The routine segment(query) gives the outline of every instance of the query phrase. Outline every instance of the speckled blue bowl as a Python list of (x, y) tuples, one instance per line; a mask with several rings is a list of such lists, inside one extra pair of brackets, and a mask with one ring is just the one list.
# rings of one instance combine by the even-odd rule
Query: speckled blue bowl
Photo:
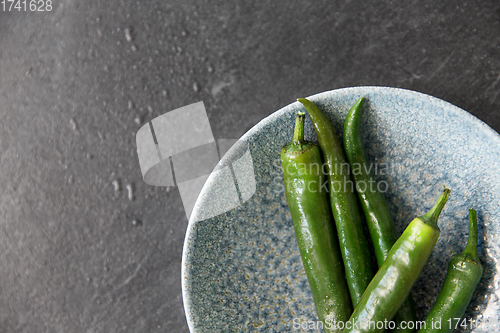
[[(500, 281), (498, 273), (500, 254), (500, 136), (481, 121), (459, 108), (439, 99), (412, 91), (383, 87), (356, 87), (325, 92), (308, 97), (328, 115), (338, 134), (342, 133), (344, 119), (349, 109), (359, 97), (366, 97), (363, 127), (363, 137), (370, 161), (379, 167), (376, 177), (379, 182), (389, 186), (385, 194), (394, 217), (398, 232), (402, 232), (409, 222), (429, 209), (445, 185), (453, 191), (440, 220), (441, 236), (423, 274), (414, 287), (412, 292), (417, 305), (418, 316), (423, 319), (435, 299), (445, 275), (448, 261), (451, 255), (462, 250), (465, 245), (468, 232), (467, 216), (469, 207), (478, 210), (480, 237), (480, 257), (485, 269), (483, 278), (467, 311), (467, 318), (475, 320), (473, 329), (464, 329), (460, 331), (487, 332), (500, 331)], [(264, 119), (242, 137), (249, 145), (255, 171), (256, 191), (252, 198), (236, 209), (215, 217), (199, 221), (199, 213), (209, 210), (207, 198), (213, 195), (218, 179), (217, 175), (210, 176), (195, 206), (185, 238), (182, 268), (182, 287), (185, 310), (191, 332), (318, 332), (314, 329), (295, 330), (294, 324), (317, 321), (311, 293), (301, 261), (283, 189), (279, 158), (281, 147), (291, 140), (295, 115), (303, 107), (296, 101)], [(306, 124), (306, 139), (316, 141), (316, 136), (308, 118)]]

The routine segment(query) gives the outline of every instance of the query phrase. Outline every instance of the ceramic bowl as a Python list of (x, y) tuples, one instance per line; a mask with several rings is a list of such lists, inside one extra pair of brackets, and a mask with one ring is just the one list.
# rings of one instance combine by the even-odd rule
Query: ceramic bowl
[[(431, 207), (445, 185), (453, 191), (440, 219), (441, 236), (423, 273), (412, 290), (419, 318), (423, 319), (433, 303), (443, 281), (450, 256), (464, 249), (468, 233), (468, 208), (475, 208), (478, 213), (480, 242), (479, 250), (484, 269), (484, 275), (467, 310), (468, 328), (460, 330), (476, 332), (500, 331), (500, 281), (498, 271), (500, 256), (500, 136), (488, 126), (467, 112), (438, 98), (412, 91), (383, 87), (355, 87), (324, 92), (308, 98), (326, 113), (340, 137), (347, 112), (359, 97), (365, 97), (362, 134), (370, 163), (377, 167), (375, 178), (385, 188), (384, 192), (400, 234), (414, 217), (424, 214)], [(277, 111), (257, 124), (240, 139), (248, 144), (255, 180), (255, 193), (238, 207), (208, 219), (200, 218), (212, 209), (214, 198), (221, 192), (220, 175), (211, 174), (195, 205), (188, 227), (183, 250), (182, 275), (182, 288), (185, 311), (191, 332), (318, 332), (314, 325), (317, 321), (311, 292), (302, 264), (289, 211), (285, 199), (279, 156), (282, 146), (291, 140), (296, 112), (303, 109), (301, 103), (295, 102)], [(317, 141), (310, 121), (306, 118), (306, 139)]]

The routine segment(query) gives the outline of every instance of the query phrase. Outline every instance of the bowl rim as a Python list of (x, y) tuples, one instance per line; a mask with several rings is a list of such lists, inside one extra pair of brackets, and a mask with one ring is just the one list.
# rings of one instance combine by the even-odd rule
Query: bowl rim
[[(474, 132), (487, 136), (489, 140), (493, 140), (500, 146), (500, 134), (483, 121), (467, 111), (449, 102), (437, 97), (424, 93), (413, 90), (401, 88), (385, 86), (352, 86), (319, 92), (305, 98), (315, 100), (323, 98), (328, 95), (333, 94), (354, 92), (359, 90), (370, 91), (371, 93), (384, 92), (397, 93), (410, 95), (415, 98), (424, 99), (436, 103), (441, 103), (447, 106), (449, 111), (460, 117), (464, 118), (476, 125), (476, 127), (470, 129)], [(213, 179), (214, 174), (211, 174), (206, 181), (196, 201), (189, 220), (187, 227), (183, 244), (181, 267), (181, 289), (184, 311), (188, 326), (190, 332), (194, 332), (194, 323), (191, 314), (191, 301), (188, 286), (189, 276), (187, 272), (188, 249), (190, 245), (189, 240), (197, 223), (203, 221), (197, 221), (193, 218), (197, 213), (201, 205), (200, 199), (207, 190)], [(280, 117), (294, 104), (300, 103), (297, 100), (284, 106), (262, 119), (241, 136), (239, 140), (244, 141), (249, 138), (258, 133), (261, 128)], [(224, 161), (224, 155), (220, 161)]]

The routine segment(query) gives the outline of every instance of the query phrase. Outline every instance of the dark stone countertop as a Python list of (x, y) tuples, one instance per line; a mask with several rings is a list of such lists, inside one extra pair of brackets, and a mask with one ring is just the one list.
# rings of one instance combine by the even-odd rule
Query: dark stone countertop
[(54, 0), (51, 12), (4, 12), (0, 6), (0, 328), (1, 332), (189, 332), (183, 312), (180, 281), (182, 247), (187, 220), (177, 188), (156, 188), (143, 183), (136, 153), (135, 134), (144, 123), (168, 111), (199, 101), (204, 101), (215, 138), (238, 138), (263, 118), (300, 97), (337, 88), (364, 85), (378, 85), (405, 88), (439, 97), (468, 111), (500, 132), (500, 5), (497, 1), (459, 2), (414, 1), (403, 5), (397, 1), (320, 1), (313, 5), (309, 1), (252, 3), (247, 1), (86, 1)]

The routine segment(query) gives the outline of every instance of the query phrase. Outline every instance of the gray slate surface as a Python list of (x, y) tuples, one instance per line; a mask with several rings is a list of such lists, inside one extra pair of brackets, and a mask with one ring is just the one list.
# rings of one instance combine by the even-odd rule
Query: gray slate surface
[(204, 101), (215, 138), (238, 138), (262, 118), (301, 97), (336, 88), (363, 85), (381, 85), (417, 90), (443, 99), (467, 110), (500, 132), (500, 2), (489, 0), (478, 3), (420, 1), (404, 4), (394, 1), (329, 1), (265, 2), (258, 4), (246, 1), (86, 1), (54, 0), (52, 12), (4, 12), (0, 11), (0, 332), (188, 332), (182, 305), (180, 277), (182, 247), (187, 221), (177, 188), (148, 187), (142, 180), (135, 148), (135, 134), (142, 124), (165, 112), (196, 102)]

